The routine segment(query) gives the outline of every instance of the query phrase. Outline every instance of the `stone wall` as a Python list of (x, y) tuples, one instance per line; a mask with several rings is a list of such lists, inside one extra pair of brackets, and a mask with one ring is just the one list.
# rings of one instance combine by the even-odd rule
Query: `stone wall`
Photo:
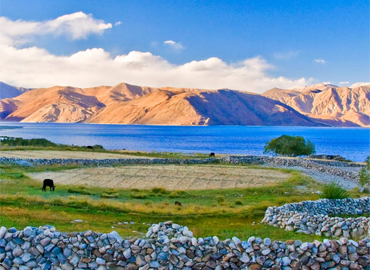
[(265, 164), (270, 165), (276, 167), (286, 166), (287, 167), (300, 167), (311, 170), (325, 173), (336, 176), (339, 176), (349, 180), (357, 182), (358, 180), (358, 173), (346, 170), (340, 168), (357, 167), (365, 167), (364, 164), (350, 162), (330, 161), (318, 160), (314, 159), (302, 158), (287, 158), (279, 157), (257, 156), (229, 156), (222, 159), (225, 162), (236, 164), (242, 163), (253, 164)]
[(350, 238), (370, 237), (370, 218), (365, 217), (345, 218), (329, 216), (342, 215), (360, 215), (370, 213), (370, 197), (363, 197), (365, 198), (353, 199), (349, 198), (340, 200), (335, 200), (323, 199), (316, 201), (306, 201), (298, 203), (293, 203), (278, 207), (269, 207), (266, 211), (265, 216), (262, 222), (273, 226), (282, 228), (289, 231), (297, 230), (297, 232), (320, 235)]
[(145, 238), (137, 239), (123, 239), (114, 231), (107, 234), (96, 233), (91, 231), (76, 233), (62, 233), (50, 226), (45, 226), (37, 228), (29, 227), (19, 231), (13, 228), (7, 229), (3, 227), (0, 230), (0, 269), (7, 269), (101, 269), (138, 269), (142, 270), (155, 269), (214, 270), (229, 269), (295, 269), (370, 269), (370, 239), (355, 241), (346, 239), (317, 241), (310, 243), (297, 240), (290, 240), (283, 242), (251, 237), (246, 241), (242, 241), (235, 237), (222, 241), (216, 236), (196, 239), (188, 228), (169, 222), (157, 224), (153, 224), (149, 229)]

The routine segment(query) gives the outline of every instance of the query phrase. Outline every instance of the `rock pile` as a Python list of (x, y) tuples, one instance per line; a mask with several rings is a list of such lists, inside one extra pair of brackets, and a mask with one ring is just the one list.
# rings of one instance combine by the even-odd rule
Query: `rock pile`
[(195, 238), (187, 228), (169, 221), (153, 225), (148, 231), (146, 239), (123, 239), (114, 231), (107, 234), (96, 233), (89, 231), (77, 233), (60, 233), (52, 226), (34, 227), (27, 227), (23, 230), (19, 231), (13, 228), (7, 229), (3, 227), (0, 230), (0, 269), (66, 269), (138, 269), (142, 270), (155, 269), (214, 270), (229, 269), (323, 269), (370, 269), (370, 238), (357, 242), (343, 238), (339, 240), (326, 240), (322, 242), (304, 243), (298, 240), (291, 240), (284, 242), (251, 237), (246, 241), (242, 241), (235, 237), (222, 241), (217, 237)]
[(297, 232), (308, 234), (324, 235), (328, 237), (332, 236), (337, 237), (353, 238), (357, 239), (361, 237), (370, 237), (370, 218), (362, 217), (349, 218), (333, 217), (329, 217), (332, 215), (361, 215), (365, 213), (370, 213), (370, 197), (363, 197), (365, 198), (353, 199), (349, 198), (340, 200), (333, 200), (323, 199), (316, 201), (306, 201), (298, 203), (293, 203), (278, 207), (269, 207), (266, 211), (265, 216), (262, 222), (277, 227), (283, 228), (289, 231), (297, 230)]

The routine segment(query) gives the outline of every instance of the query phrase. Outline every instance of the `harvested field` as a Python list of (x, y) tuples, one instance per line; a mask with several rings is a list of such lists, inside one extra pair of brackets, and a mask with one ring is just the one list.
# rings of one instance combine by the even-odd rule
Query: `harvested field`
[(136, 159), (141, 158), (149, 158), (147, 157), (140, 157), (129, 155), (122, 154), (118, 153), (117, 154), (113, 153), (105, 153), (90, 151), (50, 151), (28, 150), (27, 151), (21, 150), (16, 150), (12, 151), (0, 151), (0, 157), (14, 158), (29, 159), (55, 159), (53, 158), (60, 159), (122, 159), (129, 158), (127, 159), (134, 158)]
[(129, 189), (133, 188), (142, 189), (150, 189), (156, 187), (161, 187), (170, 190), (191, 190), (231, 188), (261, 187), (283, 181), (290, 177), (290, 174), (274, 170), (260, 169), (254, 169), (246, 167), (236, 166), (196, 165), (185, 166), (183, 165), (131, 165), (112, 168), (91, 168), (75, 169), (56, 172), (48, 172), (27, 174), (33, 179), (39, 181), (48, 178), (54, 179), (55, 183), (66, 185), (76, 185), (90, 187), (96, 186), (101, 187), (124, 189)]

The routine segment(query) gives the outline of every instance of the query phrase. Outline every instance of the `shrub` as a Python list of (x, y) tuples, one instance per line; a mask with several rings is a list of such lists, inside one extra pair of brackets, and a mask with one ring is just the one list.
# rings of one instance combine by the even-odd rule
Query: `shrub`
[(328, 184), (324, 184), (321, 196), (322, 198), (331, 199), (343, 199), (348, 197), (349, 196), (348, 193), (342, 186), (335, 182), (331, 182)]
[(264, 149), (264, 153), (273, 153), (279, 155), (297, 157), (295, 156), (309, 155), (315, 153), (315, 147), (313, 143), (308, 140), (306, 141), (303, 137), (299, 136), (282, 135), (280, 137), (273, 139), (269, 142), (267, 142)]
[(45, 139), (27, 139), (11, 137), (7, 137), (5, 136), (0, 140), (0, 144), (5, 146), (37, 146), (50, 147), (54, 147), (58, 145), (54, 143)]
[(169, 198), (185, 198), (187, 195), (188, 194), (184, 191), (174, 191), (169, 194)]
[(225, 200), (224, 196), (220, 196), (222, 195), (218, 196), (217, 197), (217, 202), (220, 204), (225, 202)]
[(133, 192), (132, 194), (131, 192), (131, 197), (135, 199), (145, 199), (147, 197), (147, 193), (143, 192)]
[(103, 146), (99, 145), (93, 145), (94, 150), (105, 150)]
[(370, 173), (364, 168), (362, 168), (359, 173), (359, 183), (362, 188), (364, 188), (364, 186), (370, 182)]
[(152, 193), (159, 194), (163, 194), (167, 193), (167, 190), (163, 188), (152, 188), (151, 191)]
[(237, 205), (243, 205), (242, 201), (238, 200), (234, 203)]

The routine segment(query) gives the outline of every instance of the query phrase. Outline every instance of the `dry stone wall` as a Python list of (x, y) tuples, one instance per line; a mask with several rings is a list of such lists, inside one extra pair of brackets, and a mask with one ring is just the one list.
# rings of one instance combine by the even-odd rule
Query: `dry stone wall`
[(1, 226), (0, 233), (0, 269), (33, 269), (37, 270), (46, 269), (127, 269), (131, 270), (166, 269), (202, 270), (241, 269), (270, 269), (274, 270), (283, 269), (316, 269), (370, 269), (370, 239), (366, 238), (357, 242), (349, 239), (315, 241), (311, 243), (292, 240), (284, 242), (251, 237), (245, 242), (235, 237), (221, 241), (217, 236), (202, 238), (195, 238), (189, 228), (168, 222), (154, 224), (149, 229), (145, 238), (135, 239), (123, 239), (115, 231), (105, 234), (89, 231), (77, 233), (63, 233), (50, 226), (36, 227), (28, 227), (19, 231), (14, 228), (7, 229)]
[(273, 226), (282, 228), (288, 231), (296, 230), (301, 233), (339, 237), (352, 238), (357, 239), (361, 237), (370, 237), (370, 217), (359, 217), (349, 218), (335, 217), (335, 215), (361, 215), (370, 213), (370, 197), (363, 197), (365, 198), (353, 199), (349, 198), (340, 200), (340, 199), (335, 200), (323, 199), (316, 201), (306, 201), (298, 203), (293, 203), (278, 207), (269, 207), (266, 211), (265, 216), (262, 222)]

